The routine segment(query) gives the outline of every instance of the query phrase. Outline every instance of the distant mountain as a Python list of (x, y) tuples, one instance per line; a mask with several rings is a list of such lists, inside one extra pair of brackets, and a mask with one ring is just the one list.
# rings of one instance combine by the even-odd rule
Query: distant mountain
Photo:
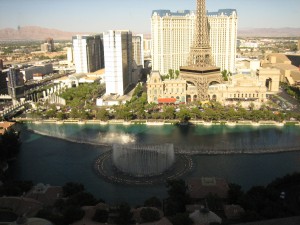
[[(85, 34), (82, 32), (67, 32), (55, 29), (52, 29), (35, 26), (25, 26), (18, 29), (20, 30), (11, 28), (0, 29), (0, 40), (44, 40), (49, 37), (53, 38), (55, 40), (71, 40), (73, 35), (80, 34)], [(238, 29), (238, 37), (300, 37), (300, 28), (290, 28), (242, 28)], [(151, 36), (146, 34), (143, 38), (148, 38)]]
[(291, 28), (287, 27), (285, 28), (244, 28), (238, 29), (238, 37), (300, 37), (300, 28)]
[(0, 40), (43, 40), (49, 37), (53, 38), (55, 40), (71, 40), (73, 35), (80, 34), (77, 32), (67, 32), (55, 29), (52, 29), (35, 26), (23, 26), (25, 27), (20, 27), (20, 29), (19, 30), (11, 28), (0, 29)]

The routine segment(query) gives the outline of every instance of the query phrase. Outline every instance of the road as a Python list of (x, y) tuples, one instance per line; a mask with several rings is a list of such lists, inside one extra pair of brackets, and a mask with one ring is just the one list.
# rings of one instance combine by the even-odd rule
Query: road
[(288, 107), (289, 109), (290, 107), (291, 111), (298, 112), (299, 114), (300, 110), (300, 102), (296, 99), (292, 97), (285, 92), (286, 91), (281, 89), (280, 92), (279, 94), (278, 92), (278, 95), (284, 102)]

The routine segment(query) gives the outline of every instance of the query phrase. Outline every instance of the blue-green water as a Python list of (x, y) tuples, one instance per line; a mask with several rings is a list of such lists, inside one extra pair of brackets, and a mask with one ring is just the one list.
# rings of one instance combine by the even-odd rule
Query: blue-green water
[[(119, 125), (82, 125), (28, 124), (29, 128), (40, 133), (35, 133), (24, 128), (21, 133), (22, 145), (20, 154), (10, 167), (9, 174), (13, 179), (32, 180), (36, 183), (40, 182), (53, 185), (62, 185), (68, 181), (79, 182), (83, 183), (88, 191), (92, 192), (96, 196), (112, 203), (126, 201), (135, 204), (142, 204), (145, 199), (152, 196), (166, 197), (166, 190), (164, 185), (159, 185), (147, 187), (131, 186), (110, 183), (97, 176), (93, 169), (93, 163), (96, 157), (108, 149), (106, 144), (119, 143), (158, 144), (168, 142), (187, 150), (200, 146), (207, 148), (239, 148), (246, 146), (256, 147), (261, 146), (281, 148), (292, 146), (299, 146), (300, 134), (300, 127), (292, 126), (279, 127), (269, 126), (254, 127), (248, 126), (238, 126), (234, 127), (222, 126), (174, 126), (170, 125), (158, 126), (134, 125), (127, 126)], [(294, 172), (300, 172), (300, 151), (271, 154), (196, 155), (192, 155), (195, 167), (185, 178), (208, 176), (213, 176), (226, 178), (230, 182), (238, 183), (246, 190), (254, 185), (265, 185), (277, 177)]]

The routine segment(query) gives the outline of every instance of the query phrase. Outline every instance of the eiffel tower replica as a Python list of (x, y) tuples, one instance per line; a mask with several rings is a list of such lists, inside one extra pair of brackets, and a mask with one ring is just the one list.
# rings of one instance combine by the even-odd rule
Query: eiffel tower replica
[(221, 75), (220, 68), (213, 65), (212, 55), (209, 40), (208, 19), (206, 13), (206, 0), (197, 0), (197, 5), (196, 18), (194, 38), (194, 42), (190, 50), (187, 66), (180, 67), (180, 75), (183, 79), (192, 84), (196, 86), (197, 92), (197, 100), (208, 100), (209, 98), (207, 91), (210, 84), (215, 83), (222, 83), (222, 79)]

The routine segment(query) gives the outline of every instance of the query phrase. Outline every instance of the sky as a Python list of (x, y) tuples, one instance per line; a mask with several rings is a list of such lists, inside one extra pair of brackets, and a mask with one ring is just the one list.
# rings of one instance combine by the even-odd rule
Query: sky
[[(11, 27), (17, 29), (18, 26), (38, 26), (57, 29), (64, 31), (81, 32), (94, 32), (98, 33), (113, 29), (125, 29), (130, 30), (134, 33), (141, 33), (148, 34), (151, 32), (150, 21), (152, 10), (163, 9), (168, 9), (172, 11), (182, 10), (186, 9), (191, 10), (195, 10), (196, 6), (196, 0), (0, 0), (0, 29)], [(300, 28), (300, 0), (207, 0), (207, 10), (211, 12), (227, 8), (236, 9), (238, 14), (238, 28), (276, 28), (289, 27)]]

